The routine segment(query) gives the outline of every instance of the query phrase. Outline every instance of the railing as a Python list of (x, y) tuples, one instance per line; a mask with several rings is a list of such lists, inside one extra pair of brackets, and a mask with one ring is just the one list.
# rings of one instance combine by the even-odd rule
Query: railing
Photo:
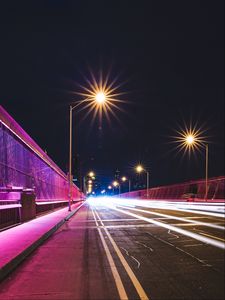
[[(185, 199), (192, 200), (196, 199), (209, 200), (216, 200), (225, 199), (225, 176), (220, 177), (212, 178), (208, 180), (208, 184), (207, 199), (204, 198), (206, 193), (205, 188), (205, 180), (200, 180), (192, 181), (180, 184), (175, 184), (173, 185), (150, 188), (148, 193), (149, 195), (148, 199)], [(133, 191), (129, 193), (125, 193), (121, 194), (122, 197), (131, 198), (147, 198), (147, 193), (146, 189), (144, 190)]]
[[(18, 222), (18, 211), (20, 204), (21, 192), (25, 189), (33, 189), (37, 203), (36, 207), (37, 212), (42, 212), (48, 208), (51, 209), (58, 206), (65, 205), (68, 203), (68, 196), (69, 188), (68, 177), (36, 143), (20, 126), (0, 105), (0, 228), (3, 223), (7, 225)], [(76, 185), (73, 185), (72, 192), (74, 201), (83, 198), (83, 194)]]

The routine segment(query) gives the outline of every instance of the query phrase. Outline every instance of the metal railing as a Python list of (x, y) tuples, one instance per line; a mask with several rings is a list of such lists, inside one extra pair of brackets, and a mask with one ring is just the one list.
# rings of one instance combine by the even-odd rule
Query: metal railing
[[(149, 189), (149, 199), (178, 199), (191, 200), (195, 199), (214, 200), (220, 200), (225, 199), (225, 175), (220, 177), (212, 178), (208, 180), (208, 187), (207, 198), (205, 198), (205, 180), (199, 180), (166, 186), (162, 186)], [(129, 193), (123, 193), (122, 196), (129, 198), (147, 198), (147, 190), (139, 190), (137, 191), (133, 191)]]

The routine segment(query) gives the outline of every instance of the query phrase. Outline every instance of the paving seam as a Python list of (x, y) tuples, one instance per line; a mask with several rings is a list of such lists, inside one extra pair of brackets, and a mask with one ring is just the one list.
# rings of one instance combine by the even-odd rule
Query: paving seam
[(45, 241), (56, 231), (67, 221), (83, 206), (85, 202), (84, 202), (79, 206), (67, 216), (65, 217), (48, 231), (39, 238), (39, 239), (35, 241), (28, 247), (1, 268), (0, 269), (0, 282), (14, 270), (21, 263), (35, 250)]

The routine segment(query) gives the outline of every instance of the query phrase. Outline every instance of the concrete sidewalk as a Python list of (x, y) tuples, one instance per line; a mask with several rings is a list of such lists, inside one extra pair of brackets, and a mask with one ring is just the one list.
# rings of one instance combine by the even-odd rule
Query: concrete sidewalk
[(75, 214), (84, 203), (83, 200), (71, 206), (71, 212), (68, 211), (68, 207), (64, 208), (48, 214), (39, 217), (30, 221), (1, 232), (0, 233), (0, 281), (5, 277), (15, 268), (33, 251), (42, 243), (62, 225), (71, 217)]

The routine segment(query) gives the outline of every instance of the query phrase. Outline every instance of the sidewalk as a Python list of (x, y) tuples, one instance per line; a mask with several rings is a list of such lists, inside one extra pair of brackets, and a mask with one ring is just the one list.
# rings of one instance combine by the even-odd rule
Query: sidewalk
[(84, 202), (80, 201), (79, 203), (73, 204), (71, 208), (71, 212), (68, 212), (68, 207), (64, 208), (48, 214), (39, 217), (30, 221), (1, 232), (0, 233), (0, 281), (5, 277), (33, 251), (42, 243), (62, 225), (71, 217), (77, 212)]

